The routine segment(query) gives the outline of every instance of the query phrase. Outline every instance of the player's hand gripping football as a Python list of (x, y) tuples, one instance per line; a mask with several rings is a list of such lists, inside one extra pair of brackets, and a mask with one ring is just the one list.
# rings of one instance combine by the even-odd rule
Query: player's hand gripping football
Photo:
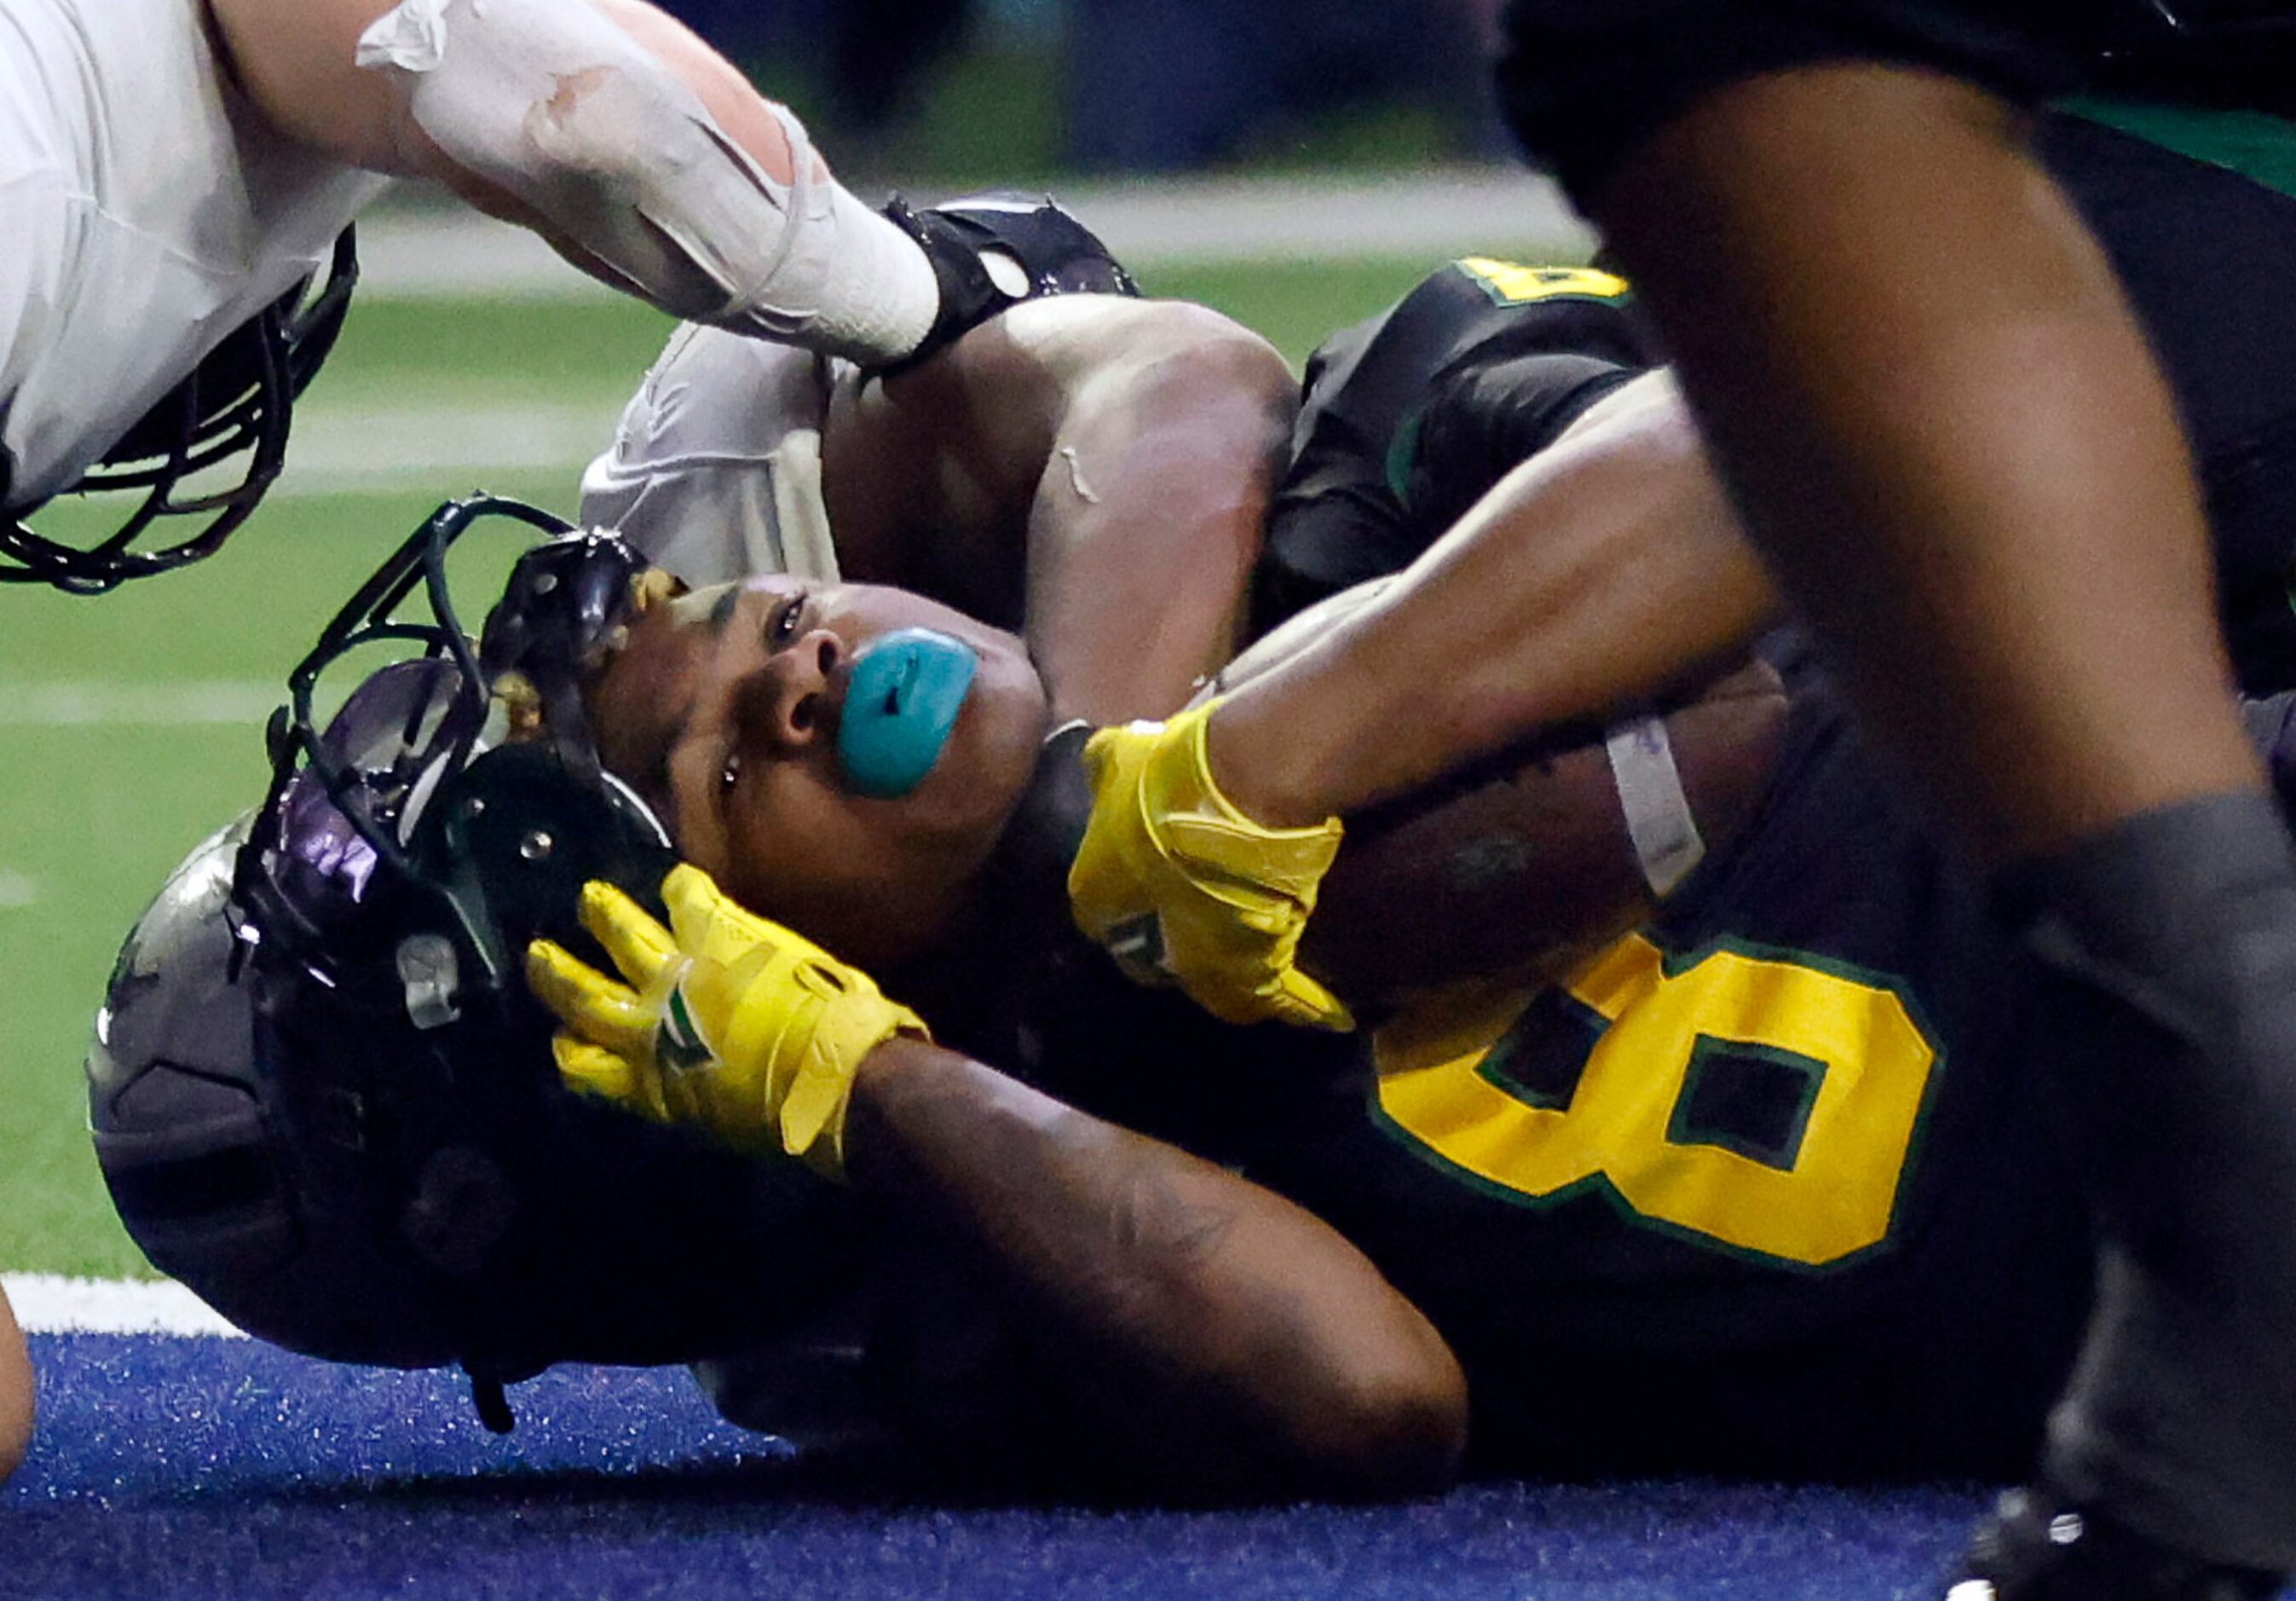
[(667, 929), (617, 887), (599, 880), (584, 886), (580, 923), (609, 952), (626, 983), (592, 968), (551, 940), (537, 940), (528, 950), (528, 983), (564, 1025), (554, 1038), (554, 1058), (567, 1085), (658, 1120), (696, 1125), (739, 1149), (786, 1151), (834, 1178), (843, 1174), (843, 1129), (854, 1074), (872, 1048), (898, 1032), (930, 1037), (921, 1018), (883, 997), (874, 981), (802, 937), (734, 903), (701, 869), (681, 864), (662, 883), (670, 924)]
[(1138, 722), (1094, 734), (1084, 753), (1095, 800), (1086, 834), (1068, 881), (1072, 910), (1079, 927), (1142, 982), (1174, 981), (1213, 1015), (1234, 1023), (1274, 1020), (1342, 1030), (1354, 1027), (1351, 1014), (1336, 996), (1294, 965), (1299, 942), (1342, 835), (1337, 817), (1307, 828), (1268, 828), (1242, 813), (1221, 791), (1210, 771), (1205, 739), (1217, 699), (1160, 723)]

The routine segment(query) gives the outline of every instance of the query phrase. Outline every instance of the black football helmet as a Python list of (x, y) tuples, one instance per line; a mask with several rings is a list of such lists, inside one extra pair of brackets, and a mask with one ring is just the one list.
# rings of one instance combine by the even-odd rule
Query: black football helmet
[[(316, 375), (334, 345), (358, 276), (354, 231), (348, 228), (338, 237), (324, 278), (306, 280), (230, 334), (64, 492), (130, 491), (143, 494), (142, 503), (118, 530), (91, 548), (70, 546), (36, 534), (22, 520), (44, 503), (18, 506), (12, 497), (12, 463), (0, 447), (0, 582), (43, 582), (75, 594), (101, 594), (135, 578), (171, 571), (212, 554), (250, 515), (282, 471), (294, 402)], [(205, 517), (197, 533), (150, 549), (133, 548), (147, 530), (161, 517)], [(247, 459), (234, 485), (177, 496), (185, 480), (244, 452)]]
[[(541, 932), (606, 965), (573, 915), (582, 883), (604, 876), (652, 905), (674, 856), (652, 813), (599, 766), (582, 717), (578, 677), (623, 625), (644, 561), (612, 535), (578, 533), (534, 507), (480, 497), (445, 505), (360, 588), (290, 677), (290, 702), (271, 721), (272, 780), (263, 804), (195, 851), (127, 940), (111, 979), (87, 1065), (94, 1140), (119, 1215), (150, 1259), (249, 1332), (314, 1357), (398, 1367), (464, 1366), (490, 1425), (509, 1426), (500, 1387), (562, 1360), (644, 1364), (689, 1360), (758, 1347), (834, 1301), (858, 1277), (854, 1197), (797, 1163), (760, 1162), (565, 1091), (550, 1056), (554, 1021), (522, 986), (523, 948)], [(531, 539), (477, 643), (463, 632), (447, 582), (446, 554), (473, 524), (507, 521)], [(314, 699), (332, 669), (374, 650), (389, 654), (321, 728)]]

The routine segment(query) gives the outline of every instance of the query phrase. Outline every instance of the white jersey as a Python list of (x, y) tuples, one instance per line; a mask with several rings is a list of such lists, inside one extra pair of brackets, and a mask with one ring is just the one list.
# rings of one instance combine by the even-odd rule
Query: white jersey
[(849, 364), (718, 329), (688, 324), (677, 330), (623, 413), (612, 447), (591, 464), (584, 475), (580, 512), (584, 524), (617, 530), (652, 562), (698, 587), (766, 572), (785, 572), (820, 581), (835, 581), (838, 566), (821, 489), (820, 439), (832, 390)]
[(386, 180), (338, 165), (280, 140), (223, 81), (200, 0), (0, 0), (0, 436), (17, 463), (12, 503), (25, 505), (69, 486), (225, 337), (318, 267), (344, 226)]

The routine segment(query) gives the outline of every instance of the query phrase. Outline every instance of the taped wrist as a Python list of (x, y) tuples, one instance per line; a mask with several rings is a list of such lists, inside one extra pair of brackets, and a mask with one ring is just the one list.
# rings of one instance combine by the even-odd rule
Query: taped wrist
[(1648, 717), (1614, 726), (1605, 733), (1606, 751), (1628, 833), (1644, 881), (1652, 894), (1661, 899), (1673, 892), (1703, 858), (1707, 850), (1685, 790), (1663, 718)]
[(586, 0), (404, 0), (360, 36), (357, 65), (408, 78), (407, 116), (456, 165), (528, 207), (602, 275), (676, 316), (862, 361), (888, 361), (914, 350), (934, 324), (939, 292), (933, 269), (914, 241), (838, 185), (815, 154), (803, 126), (783, 107), (770, 106), (790, 144), (793, 183), (777, 182), (718, 122), (692, 88)]

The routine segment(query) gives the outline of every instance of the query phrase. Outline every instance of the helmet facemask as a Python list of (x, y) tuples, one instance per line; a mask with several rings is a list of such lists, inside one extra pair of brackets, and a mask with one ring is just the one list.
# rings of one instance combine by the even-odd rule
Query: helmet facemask
[[(557, 1361), (683, 1362), (762, 1344), (847, 1290), (857, 1277), (851, 1195), (794, 1163), (766, 1163), (565, 1090), (551, 1057), (554, 1021), (524, 989), (526, 943), (542, 933), (610, 969), (575, 915), (583, 883), (605, 877), (651, 905), (675, 856), (652, 812), (599, 766), (580, 712), (579, 686), (646, 589), (644, 562), (611, 535), (580, 534), (534, 507), (484, 497), (445, 505), (360, 588), (290, 677), (290, 702), (272, 719), (272, 785), (236, 853), (228, 902), (230, 982), (244, 990), (252, 1019), (250, 1080), (264, 1162), (280, 1173), (281, 1237), (331, 1263), (331, 1278), (251, 1267), (221, 1231), (204, 1268), (173, 1218), (169, 1268), (253, 1332), (314, 1356), (410, 1367), (459, 1362), (470, 1371), (488, 1423), (508, 1426), (499, 1388)], [(478, 643), (463, 630), (447, 579), (447, 554), (473, 525), (506, 521), (554, 537), (524, 554)], [(392, 653), (321, 727), (322, 688), (375, 650)]]
[[(282, 471), (294, 404), (320, 369), (335, 343), (358, 275), (354, 232), (347, 228), (337, 241), (324, 280), (302, 283), (229, 335), (64, 492), (138, 492), (144, 498), (120, 528), (94, 546), (79, 547), (43, 537), (22, 521), (37, 505), (0, 512), (0, 582), (43, 582), (71, 594), (99, 595), (133, 579), (176, 570), (213, 554), (251, 513)], [(206, 518), (197, 533), (155, 547), (136, 549), (137, 542), (162, 518)], [(246, 459), (228, 488), (193, 489), (189, 481), (240, 455)], [(0, 508), (10, 507), (12, 464), (0, 448)]]

